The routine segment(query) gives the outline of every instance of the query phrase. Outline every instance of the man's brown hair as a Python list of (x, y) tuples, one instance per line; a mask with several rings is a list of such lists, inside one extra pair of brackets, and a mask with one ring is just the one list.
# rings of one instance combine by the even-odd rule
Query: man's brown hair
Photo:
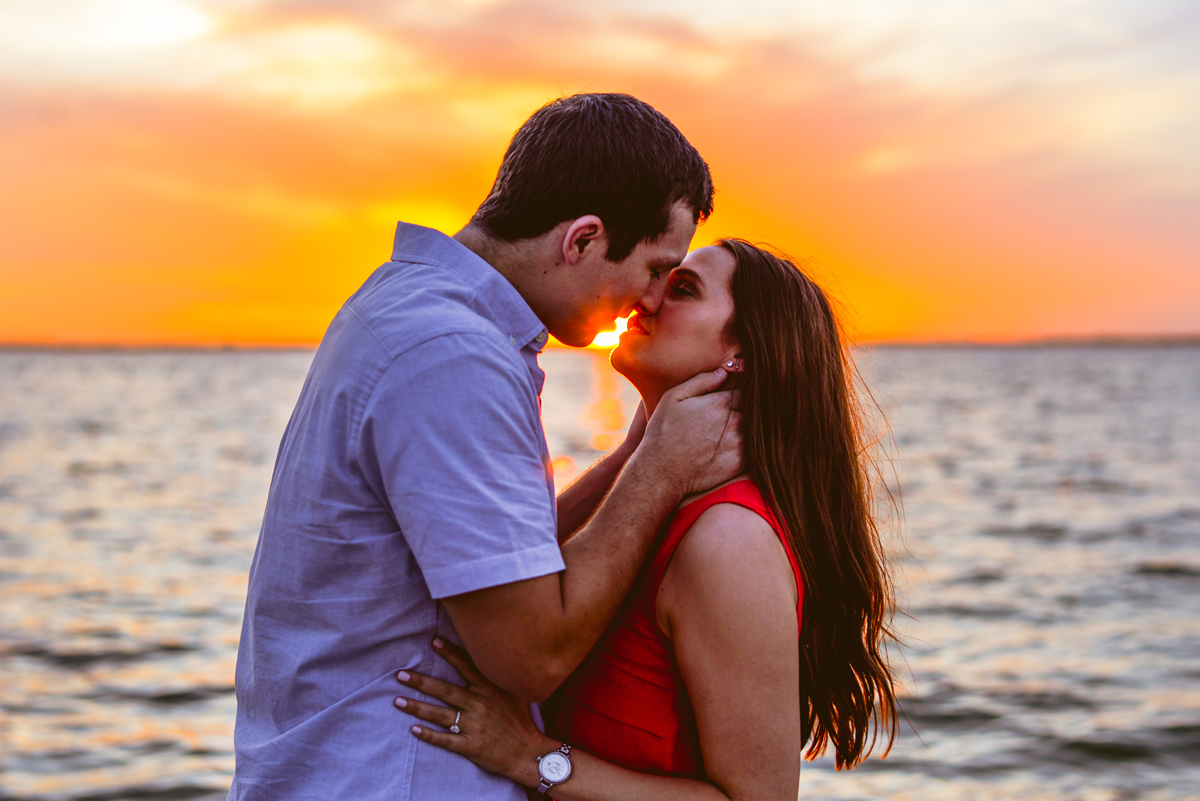
[(554, 100), (538, 110), (514, 133), (492, 188), (471, 221), (494, 237), (509, 242), (541, 236), (562, 222), (593, 213), (603, 221), (608, 237), (607, 257), (611, 262), (625, 259), (640, 241), (654, 241), (668, 230), (672, 205), (682, 200), (690, 206), (696, 223), (708, 217), (712, 210), (714, 189), (708, 165), (682, 134), (665, 116), (641, 100), (625, 94), (578, 94)]

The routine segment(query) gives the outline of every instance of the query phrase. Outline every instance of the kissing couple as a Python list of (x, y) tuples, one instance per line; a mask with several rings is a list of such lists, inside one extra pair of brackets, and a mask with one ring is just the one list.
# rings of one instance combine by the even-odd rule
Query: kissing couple
[[(864, 759), (879, 733), (895, 737), (893, 677), (883, 653), (893, 599), (879, 537), (848, 352), (826, 294), (789, 259), (740, 239), (727, 239), (688, 253), (696, 228), (713, 210), (713, 184), (707, 163), (666, 116), (628, 94), (583, 94), (557, 99), (535, 112), (514, 134), (488, 197), (456, 236), (400, 222), (392, 255), (339, 310), (317, 351), (279, 449), (250, 579), (236, 672), (236, 770), (229, 798), (241, 801), (415, 801), (450, 799), (758, 799), (796, 799), (801, 761), (833, 747), (839, 768)], [(579, 348), (622, 316), (631, 315), (610, 362), (639, 392), (643, 402), (623, 443), (556, 496), (540, 414), (540, 353), (550, 335)]]

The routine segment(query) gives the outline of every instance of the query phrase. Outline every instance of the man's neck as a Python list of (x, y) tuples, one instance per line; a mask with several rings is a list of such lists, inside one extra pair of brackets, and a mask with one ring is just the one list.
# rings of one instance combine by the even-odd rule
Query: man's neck
[(473, 224), (469, 224), (453, 236), (455, 240), (469, 249), (495, 269), (520, 291), (523, 275), (528, 269), (530, 257), (528, 242), (512, 243), (497, 239)]
[(513, 286), (544, 324), (551, 325), (550, 314), (555, 306), (548, 274), (553, 265), (554, 247), (552, 234), (514, 242), (509, 242), (495, 238), (477, 226), (469, 224), (452, 237), (457, 241), (479, 256), (497, 271)]

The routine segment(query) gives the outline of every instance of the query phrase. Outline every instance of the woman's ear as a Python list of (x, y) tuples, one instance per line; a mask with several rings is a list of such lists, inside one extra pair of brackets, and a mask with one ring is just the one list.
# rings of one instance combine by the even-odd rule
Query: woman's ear
[(743, 359), (735, 355), (725, 360), (722, 365), (728, 372), (740, 373), (744, 371), (744, 363)]

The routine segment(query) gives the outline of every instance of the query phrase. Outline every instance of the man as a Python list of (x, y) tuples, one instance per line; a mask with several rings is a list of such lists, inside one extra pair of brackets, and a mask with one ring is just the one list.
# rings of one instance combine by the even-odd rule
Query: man
[[(684, 258), (697, 223), (712, 211), (712, 182), (705, 161), (664, 116), (631, 96), (582, 95), (556, 100), (534, 114), (513, 137), (492, 190), (470, 223), (454, 237), (400, 223), (391, 261), (375, 272), (335, 317), (316, 355), (280, 448), (251, 575), (237, 670), (236, 772), (230, 799), (523, 799), (523, 789), (411, 737), (392, 705), (398, 669), (416, 669), (455, 681), (453, 673), (431, 650), (434, 635), (463, 643), (487, 677), (522, 698), (542, 700), (578, 665), (614, 617), (662, 523), (684, 495), (733, 477), (741, 463), (729, 392), (716, 392), (724, 373), (704, 374), (674, 391), (642, 429), (555, 502), (539, 408), (543, 375), (536, 359), (550, 332), (568, 345), (583, 346), (621, 314), (657, 311), (668, 272)], [(560, 549), (555, 533), (575, 533)]]

